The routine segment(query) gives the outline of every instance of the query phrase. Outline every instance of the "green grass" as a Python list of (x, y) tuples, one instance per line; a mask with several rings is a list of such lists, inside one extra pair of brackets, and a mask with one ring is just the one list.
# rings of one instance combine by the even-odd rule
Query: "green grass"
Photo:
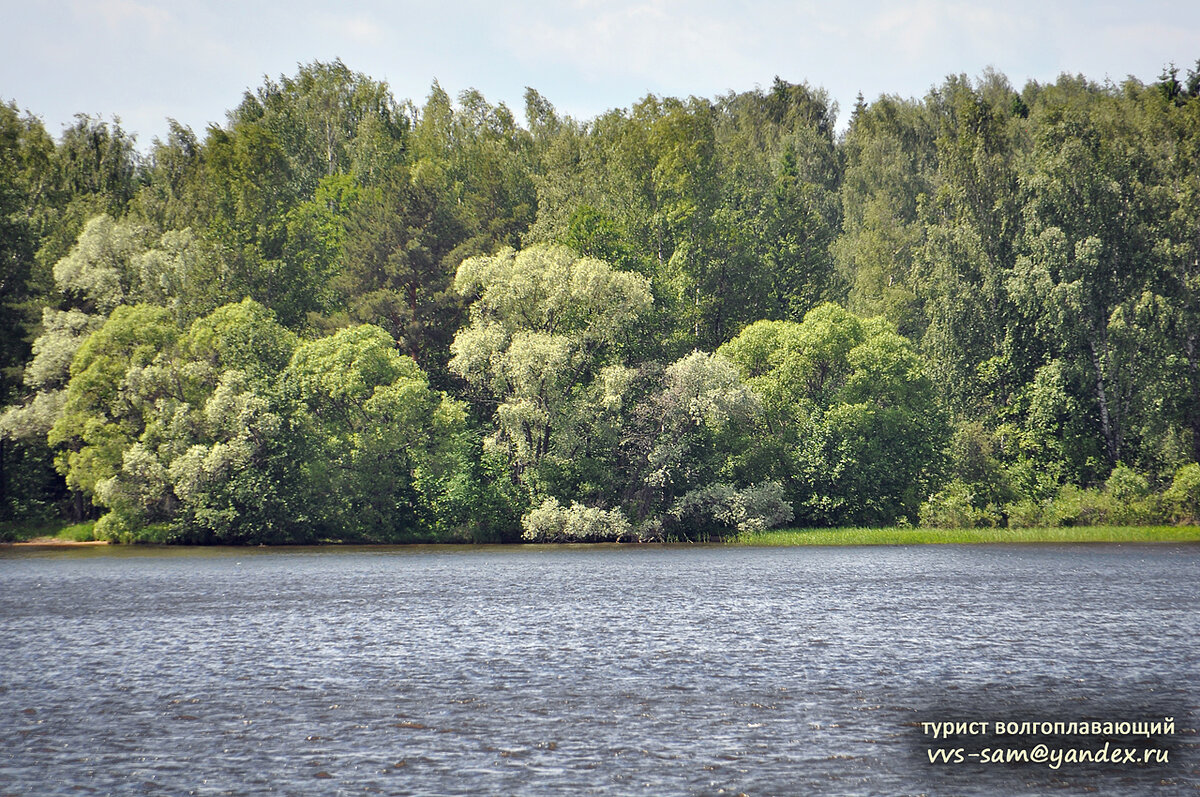
[[(1122, 542), (1200, 542), (1200, 526), (1097, 526), (1082, 527), (999, 529), (943, 529), (896, 527), (878, 529), (856, 528), (822, 529), (784, 529), (740, 536), (728, 542), (736, 545), (763, 546), (907, 545), (930, 544)], [(50, 541), (93, 541), (95, 520), (72, 525), (55, 523), (4, 528), (0, 540), (11, 541), (45, 540)]]
[(70, 525), (60, 530), (54, 537), (57, 540), (81, 542), (95, 540), (94, 531), (95, 521), (86, 521), (86, 522)]
[(1123, 542), (1185, 542), (1200, 541), (1200, 526), (1154, 526), (1134, 527), (1096, 526), (1097, 527), (963, 529), (899, 528), (786, 529), (739, 536), (733, 544), (760, 546), (904, 545), (929, 544)]
[(23, 542), (35, 540), (78, 542), (95, 540), (93, 532), (96, 521), (87, 521), (82, 523), (66, 525), (61, 521), (44, 523), (10, 524), (0, 527), (0, 542)]

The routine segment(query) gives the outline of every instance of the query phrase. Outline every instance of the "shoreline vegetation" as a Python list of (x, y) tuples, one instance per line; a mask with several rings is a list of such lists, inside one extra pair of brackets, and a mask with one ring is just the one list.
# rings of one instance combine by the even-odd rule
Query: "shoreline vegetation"
[[(224, 125), (197, 132), (178, 125), (142, 154), (118, 122), (83, 116), (55, 140), (35, 115), (0, 97), (0, 540), (55, 535), (71, 521), (65, 538), (190, 545), (748, 541), (770, 545), (1099, 539), (1117, 533), (1016, 529), (1147, 528), (1200, 524), (1200, 64), (1118, 84), (1074, 75), (1016, 86), (998, 72), (950, 76), (922, 98), (861, 98), (840, 133), (836, 105), (822, 88), (784, 81), (710, 99), (648, 96), (592, 119), (571, 119), (529, 88), (524, 120), (472, 90), (453, 97), (435, 82), (422, 105), (338, 61), (309, 63), (247, 91)], [(1169, 533), (1120, 531), (1121, 540)]]
[[(1159, 526), (1096, 526), (1017, 528), (924, 528), (902, 527), (865, 528), (780, 529), (737, 535), (722, 541), (732, 547), (823, 547), (879, 545), (982, 544), (1151, 543), (1200, 543), (1200, 526)], [(70, 548), (108, 545), (110, 541), (94, 538), (94, 521), (56, 528), (48, 526), (18, 530), (11, 535), (12, 539), (0, 543), (0, 547)], [(324, 542), (320, 546), (333, 548), (352, 543)], [(639, 543), (627, 543), (636, 547)]]
[(892, 527), (875, 529), (857, 528), (822, 529), (781, 529), (740, 536), (731, 542), (737, 545), (771, 547), (863, 545), (977, 544), (1097, 543), (1200, 542), (1200, 526), (1079, 526), (1075, 527), (1012, 528), (957, 528), (953, 529)]

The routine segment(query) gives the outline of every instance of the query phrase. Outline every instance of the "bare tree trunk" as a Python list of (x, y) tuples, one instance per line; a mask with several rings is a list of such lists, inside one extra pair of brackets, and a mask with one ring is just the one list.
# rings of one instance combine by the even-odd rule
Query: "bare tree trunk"
[(82, 522), (86, 515), (86, 508), (84, 504), (84, 497), (82, 491), (75, 490), (71, 492), (72, 501), (73, 518), (75, 522)]
[(0, 435), (0, 512), (3, 512), (3, 505), (7, 503), (6, 457), (8, 453), (7, 439)]
[[(1194, 390), (1200, 386), (1200, 362), (1198, 362), (1197, 341), (1197, 334), (1194, 330), (1187, 334), (1185, 347), (1190, 375), (1190, 382)], [(1193, 395), (1188, 412), (1188, 419), (1192, 435), (1193, 458), (1200, 462), (1200, 395)]]
[[(1105, 440), (1106, 452), (1110, 465), (1116, 465), (1119, 455), (1119, 443), (1116, 438), (1111, 420), (1104, 375), (1105, 371), (1095, 340), (1091, 339), (1089, 343), (1091, 358), (1095, 373), (1095, 387), (1097, 399), (1099, 404), (1102, 433)], [(1107, 352), (1105, 352), (1105, 360), (1107, 360)]]

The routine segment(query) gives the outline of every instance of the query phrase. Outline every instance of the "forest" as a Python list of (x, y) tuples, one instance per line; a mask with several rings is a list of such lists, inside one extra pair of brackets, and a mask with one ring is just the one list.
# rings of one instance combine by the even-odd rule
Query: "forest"
[(1017, 89), (1000, 73), (951, 76), (921, 99), (859, 97), (840, 130), (836, 106), (822, 89), (786, 82), (708, 99), (650, 96), (586, 121), (565, 116), (533, 88), (525, 92), (524, 122), (471, 89), (453, 98), (435, 82), (421, 105), (337, 61), (310, 63), (248, 91), (224, 123), (199, 133), (178, 124), (142, 150), (117, 120), (79, 115), (57, 140), (14, 100), (0, 103), (0, 526), (96, 519), (95, 535), (108, 540), (198, 543), (700, 540), (787, 526), (1011, 527), (1200, 522), (1200, 62), (1183, 76), (1172, 64), (1154, 81), (1095, 82), (1077, 74)]

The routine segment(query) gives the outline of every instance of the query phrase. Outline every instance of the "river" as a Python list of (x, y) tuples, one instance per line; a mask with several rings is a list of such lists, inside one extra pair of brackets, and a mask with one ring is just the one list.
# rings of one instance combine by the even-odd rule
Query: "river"
[[(0, 794), (751, 794), (1196, 794), (1200, 789), (1195, 717), (1200, 713), (1200, 546), (1165, 544), (783, 548), (700, 546), (522, 546), (287, 549), (104, 548), (64, 550), (0, 549)], [(1170, 755), (1151, 764), (992, 763), (978, 757), (980, 749), (1100, 749), (1109, 736), (963, 735), (936, 741), (921, 722), (1160, 721), (1173, 718), (1175, 734), (1133, 740)], [(930, 763), (931, 749), (966, 750), (962, 762)]]

